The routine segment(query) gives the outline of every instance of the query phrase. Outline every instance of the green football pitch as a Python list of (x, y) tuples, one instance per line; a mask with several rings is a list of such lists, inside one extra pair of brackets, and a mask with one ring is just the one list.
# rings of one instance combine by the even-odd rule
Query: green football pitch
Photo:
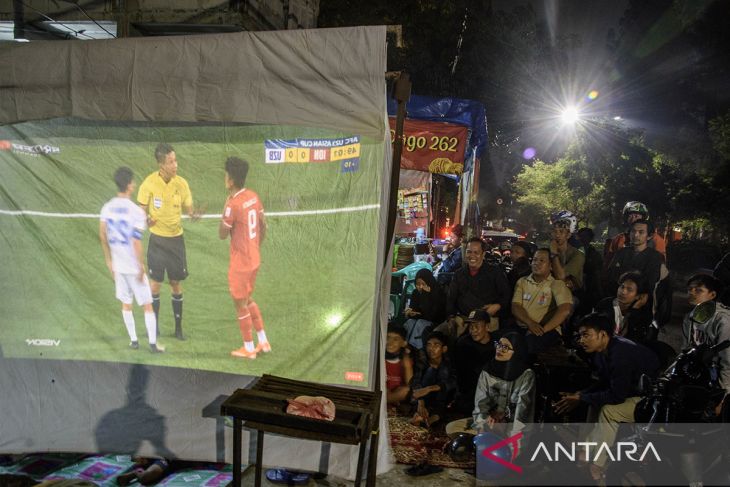
[[(199, 369), (246, 375), (272, 374), (312, 381), (367, 386), (379, 264), (377, 260), (383, 144), (362, 138), (358, 171), (342, 172), (340, 163), (264, 164), (264, 139), (331, 139), (355, 135), (302, 127), (91, 124), (72, 120), (0, 127), (0, 140), (30, 146), (42, 144), (59, 149), (51, 154), (35, 155), (18, 150), (0, 150), (0, 262), (3, 278), (0, 282), (0, 343), (4, 357), (110, 361)], [(208, 216), (197, 222), (183, 221), (190, 276), (184, 283), (184, 342), (175, 338), (169, 286), (162, 287), (159, 342), (167, 348), (163, 355), (148, 352), (142, 310), (134, 306), (140, 350), (128, 349), (129, 341), (98, 239), (98, 214), (102, 205), (116, 193), (111, 174), (120, 164), (132, 167), (138, 183), (156, 169), (153, 149), (161, 140), (174, 146), (179, 164), (178, 174), (188, 180), (196, 204)], [(227, 285), (228, 241), (218, 240), (217, 227), (225, 198), (223, 161), (232, 154), (251, 162), (247, 185), (260, 195), (267, 217), (267, 233), (253, 299), (260, 307), (273, 351), (251, 360), (229, 356), (242, 342)], [(353, 372), (363, 380), (346, 380), (346, 374)], [(51, 340), (45, 347), (36, 340)]]

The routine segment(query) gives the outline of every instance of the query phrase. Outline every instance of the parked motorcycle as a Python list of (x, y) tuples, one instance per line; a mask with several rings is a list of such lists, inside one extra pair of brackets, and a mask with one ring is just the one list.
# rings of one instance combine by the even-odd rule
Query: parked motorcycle
[[(638, 468), (634, 466), (616, 465), (609, 469), (609, 475), (624, 485), (656, 485), (664, 483), (676, 484), (677, 480), (696, 486), (707, 484), (730, 485), (730, 470), (728, 466), (728, 456), (730, 444), (728, 432), (730, 416), (730, 400), (724, 401), (720, 416), (715, 413), (717, 407), (723, 400), (726, 391), (718, 384), (718, 368), (715, 362), (716, 355), (730, 346), (730, 339), (712, 346), (700, 345), (681, 352), (657, 379), (642, 377), (640, 385), (644, 397), (637, 405), (634, 413), (636, 422), (634, 433), (629, 439), (641, 445), (647, 445), (650, 441), (663, 452), (662, 463), (648, 463)], [(694, 311), (701, 312), (700, 304)]]
[(699, 423), (719, 420), (713, 412), (725, 395), (725, 390), (719, 385), (717, 367), (712, 363), (715, 355), (730, 346), (730, 339), (713, 346), (700, 345), (681, 352), (658, 379), (652, 380), (644, 376), (639, 387), (645, 395), (636, 407), (635, 416), (636, 422), (651, 425), (674, 423)]

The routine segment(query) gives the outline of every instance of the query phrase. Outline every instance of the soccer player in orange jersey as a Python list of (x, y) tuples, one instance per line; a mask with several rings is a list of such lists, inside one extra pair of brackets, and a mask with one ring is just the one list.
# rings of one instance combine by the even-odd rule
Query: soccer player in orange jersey
[[(229, 288), (236, 309), (244, 346), (231, 352), (234, 357), (255, 359), (258, 352), (271, 352), (271, 347), (265, 334), (263, 321), (258, 306), (251, 298), (253, 291), (257, 272), (260, 265), (260, 246), (264, 239), (266, 230), (263, 207), (258, 195), (251, 190), (244, 187), (249, 167), (248, 162), (235, 157), (229, 157), (225, 164), (225, 186), (229, 193), (219, 227), (219, 237), (224, 240), (230, 236)], [(252, 327), (256, 330), (258, 345), (254, 347)]]

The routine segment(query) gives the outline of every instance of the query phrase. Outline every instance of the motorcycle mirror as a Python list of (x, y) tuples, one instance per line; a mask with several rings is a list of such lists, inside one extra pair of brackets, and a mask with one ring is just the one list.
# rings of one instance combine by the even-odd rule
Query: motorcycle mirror
[(651, 392), (652, 384), (652, 379), (646, 374), (641, 374), (639, 381), (639, 391), (642, 396), (647, 395)]
[(713, 299), (699, 304), (690, 312), (689, 318), (694, 322), (700, 324), (704, 324), (708, 321), (715, 315), (716, 307), (716, 303)]

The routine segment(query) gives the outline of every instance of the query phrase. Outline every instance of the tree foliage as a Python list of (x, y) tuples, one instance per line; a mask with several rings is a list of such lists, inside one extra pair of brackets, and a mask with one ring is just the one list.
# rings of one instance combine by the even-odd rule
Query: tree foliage
[(717, 117), (709, 121), (709, 131), (713, 146), (719, 155), (723, 157), (726, 161), (730, 161), (730, 111), (725, 114)]
[(640, 133), (607, 123), (595, 123), (579, 130), (573, 143), (561, 158), (550, 164), (539, 162), (531, 166), (525, 166), (516, 178), (513, 187), (518, 195), (517, 202), (544, 217), (555, 210), (566, 209), (575, 212), (583, 223), (593, 226), (606, 221), (615, 226), (620, 224), (621, 209), (627, 200), (642, 200), (660, 220), (669, 210), (664, 179), (660, 172), (670, 169), (661, 155), (647, 148)]

